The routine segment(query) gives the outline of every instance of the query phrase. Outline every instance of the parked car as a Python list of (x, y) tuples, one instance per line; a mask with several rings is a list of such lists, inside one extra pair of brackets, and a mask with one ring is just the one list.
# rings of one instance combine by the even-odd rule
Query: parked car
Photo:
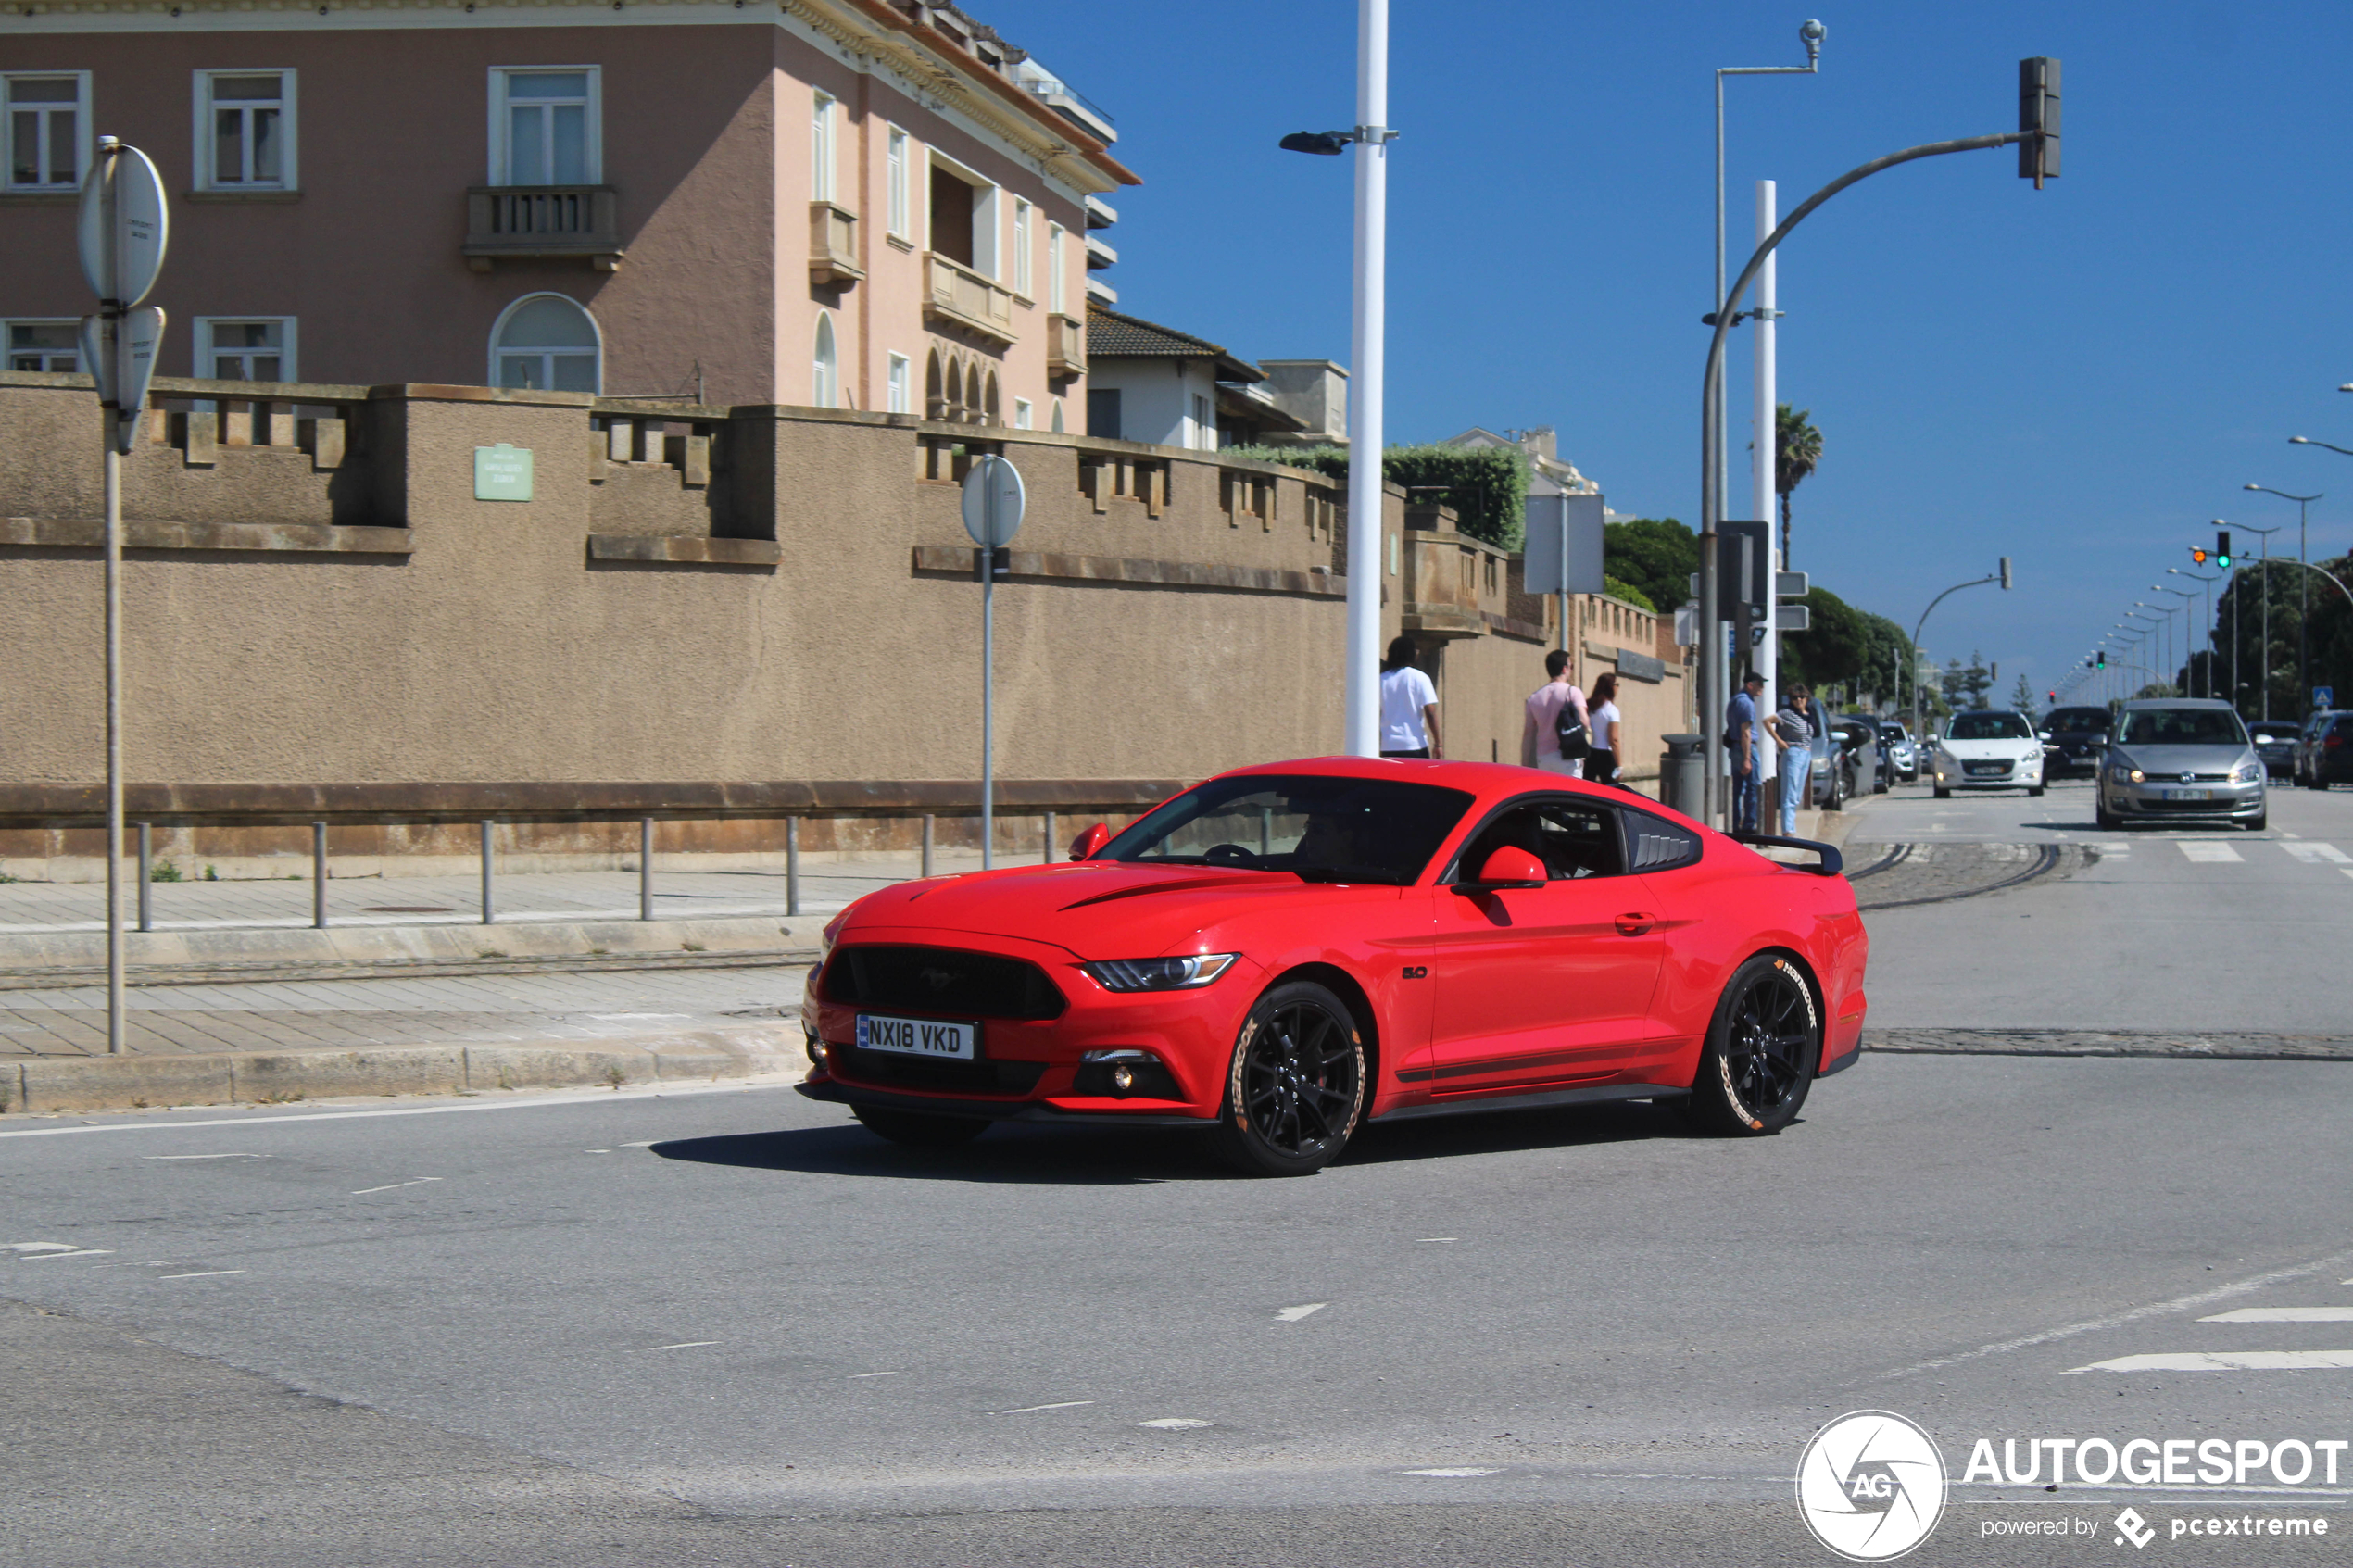
[(1845, 717), (1831, 720), (1831, 733), (1840, 738), (1856, 794), (1886, 792), (1892, 785), (1891, 764), (1877, 722), (1859, 717)]
[(2306, 767), (2305, 786), (2323, 791), (2337, 783), (2353, 783), (2353, 712), (2334, 712), (2327, 721), (2310, 746), (2310, 759)]
[(1919, 772), (1919, 756), (1918, 746), (1904, 724), (1894, 721), (1883, 721), (1881, 726), (1882, 746), (1889, 757), (1897, 782), (1916, 782)]
[(2350, 710), (2322, 709), (2309, 715), (2299, 732), (2292, 763), (2292, 781), (2307, 787), (2326, 787), (2314, 782), (2314, 762), (2321, 748), (2321, 739), (2328, 731), (2333, 721), (2347, 714)]
[(1954, 789), (2003, 789), (2023, 787), (2031, 797), (2045, 794), (2043, 743), (2030, 720), (2020, 712), (2001, 710), (1969, 710), (1953, 714), (1931, 759), (1934, 797), (1948, 798)]
[(2110, 709), (2104, 706), (2057, 708), (2045, 716), (2039, 729), (2045, 746), (2046, 779), (2069, 775), (2097, 776), (2100, 753), (2107, 743), (2114, 720)]
[(2265, 762), (2268, 775), (2271, 779), (2292, 778), (2295, 771), (2295, 757), (2300, 726), (2288, 721), (2257, 721), (2248, 726), (2251, 740), (2258, 753)]
[(846, 1108), (880, 1137), (925, 1148), (961, 1145), (996, 1122), (1194, 1130), (1257, 1175), (1302, 1175), (1333, 1160), (1361, 1126), (1455, 1112), (1625, 1099), (1676, 1102), (1704, 1129), (1728, 1136), (1768, 1135), (1792, 1124), (1815, 1078), (1853, 1064), (1865, 1021), (1868, 939), (1834, 848), (1814, 845), (1817, 865), (1777, 865), (1743, 844), (1618, 790), (1493, 764), (1327, 758), (1247, 769), (1212, 778), (1171, 798), (1116, 835), (1099, 823), (1078, 837), (1071, 863), (1013, 867), (900, 884), (862, 897), (825, 926), (800, 1010), (812, 1066), (799, 1092)]
[(2167, 698), (2126, 702), (2121, 709), (2098, 783), (2096, 814), (2099, 826), (2110, 830), (2132, 821), (2219, 818), (2259, 831), (2267, 822), (2267, 770), (2233, 706), (2221, 700)]

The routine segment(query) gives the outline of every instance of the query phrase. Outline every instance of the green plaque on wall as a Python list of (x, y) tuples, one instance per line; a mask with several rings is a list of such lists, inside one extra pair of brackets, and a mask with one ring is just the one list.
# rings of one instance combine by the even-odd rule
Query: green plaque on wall
[(494, 445), (474, 448), (474, 498), (480, 501), (530, 502), (533, 498), (534, 470), (532, 450), (503, 443)]

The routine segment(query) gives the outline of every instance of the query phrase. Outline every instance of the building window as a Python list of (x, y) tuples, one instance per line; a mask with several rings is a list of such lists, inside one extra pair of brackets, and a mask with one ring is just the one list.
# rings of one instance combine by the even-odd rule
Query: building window
[(90, 75), (87, 71), (43, 74), (12, 74), (5, 77), (6, 107), (7, 185), (12, 191), (78, 190), (89, 166), (91, 148), (89, 105)]
[(565, 295), (537, 293), (519, 298), (503, 311), (492, 333), (492, 379), (495, 385), (511, 389), (547, 390), (597, 394), (601, 386), (601, 341), (595, 320), (582, 306)]
[(1208, 398), (1195, 394), (1191, 398), (1192, 411), (1192, 440), (1190, 444), (1195, 449), (1214, 449), (1216, 445), (1215, 430)]
[(812, 199), (830, 201), (834, 198), (835, 150), (834, 129), (836, 100), (823, 91), (815, 91), (812, 99)]
[(1048, 288), (1050, 311), (1063, 314), (1065, 309), (1064, 266), (1065, 231), (1058, 222), (1049, 225), (1048, 258), (1049, 278)]
[(194, 325), (195, 374), (201, 378), (245, 382), (281, 382), (296, 380), (296, 320), (292, 318), (197, 318)]
[(910, 207), (908, 180), (909, 161), (909, 140), (906, 132), (899, 127), (888, 126), (887, 142), (887, 233), (904, 238), (909, 237)]
[(79, 322), (72, 320), (15, 320), (6, 323), (6, 369), (13, 371), (70, 373), (80, 370)]
[(580, 185), (600, 183), (600, 73), (597, 67), (553, 69), (500, 69), (493, 70), (491, 184), (522, 186)]
[(295, 190), (296, 72), (208, 70), (195, 73), (197, 188), (216, 190)]
[(911, 379), (912, 368), (909, 357), (894, 353), (888, 355), (887, 382), (887, 413), (910, 413)]
[(989, 278), (1000, 278), (999, 187), (974, 171), (934, 152), (930, 167), (928, 249)]
[(1016, 399), (1014, 405), (1014, 428), (1025, 430), (1032, 429), (1034, 425), (1033, 404), (1027, 399)]
[(1016, 198), (1013, 209), (1013, 292), (1026, 298), (1032, 296), (1032, 262), (1030, 247), (1032, 205), (1028, 201)]
[(1120, 389), (1089, 389), (1088, 393), (1088, 433), (1093, 436), (1118, 439), (1122, 437), (1122, 400)]
[(812, 401), (815, 407), (829, 408), (838, 407), (838, 370), (835, 330), (830, 314), (821, 311), (818, 316), (814, 342), (812, 387)]

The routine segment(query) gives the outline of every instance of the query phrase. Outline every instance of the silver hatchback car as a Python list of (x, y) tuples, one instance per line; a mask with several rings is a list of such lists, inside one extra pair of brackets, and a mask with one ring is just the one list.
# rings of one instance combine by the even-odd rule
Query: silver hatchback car
[(2135, 821), (2221, 819), (2260, 831), (2267, 822), (2266, 769), (2236, 711), (2222, 700), (2169, 698), (2130, 701), (2123, 704), (2099, 767), (2096, 813), (2100, 828), (2112, 829)]

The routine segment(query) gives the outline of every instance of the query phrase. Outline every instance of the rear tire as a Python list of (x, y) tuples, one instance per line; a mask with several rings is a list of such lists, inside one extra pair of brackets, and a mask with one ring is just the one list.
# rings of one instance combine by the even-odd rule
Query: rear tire
[(1812, 986), (1792, 960), (1779, 955), (1758, 954), (1739, 966), (1718, 1002), (1685, 1110), (1701, 1129), (1725, 1136), (1756, 1136), (1775, 1135), (1797, 1117), (1818, 1066), (1823, 1036), (1821, 1015)]
[(1339, 1156), (1352, 1135), (1365, 1102), (1365, 1059), (1361, 1034), (1346, 1005), (1328, 989), (1310, 982), (1290, 982), (1272, 987), (1254, 1004), (1242, 1024), (1229, 1068), (1220, 1126), (1225, 1156), (1242, 1173), (1265, 1177), (1312, 1174)]
[(937, 1150), (959, 1148), (978, 1136), (990, 1124), (987, 1119), (958, 1117), (859, 1105), (852, 1110), (856, 1119), (871, 1132), (892, 1142), (912, 1148)]

